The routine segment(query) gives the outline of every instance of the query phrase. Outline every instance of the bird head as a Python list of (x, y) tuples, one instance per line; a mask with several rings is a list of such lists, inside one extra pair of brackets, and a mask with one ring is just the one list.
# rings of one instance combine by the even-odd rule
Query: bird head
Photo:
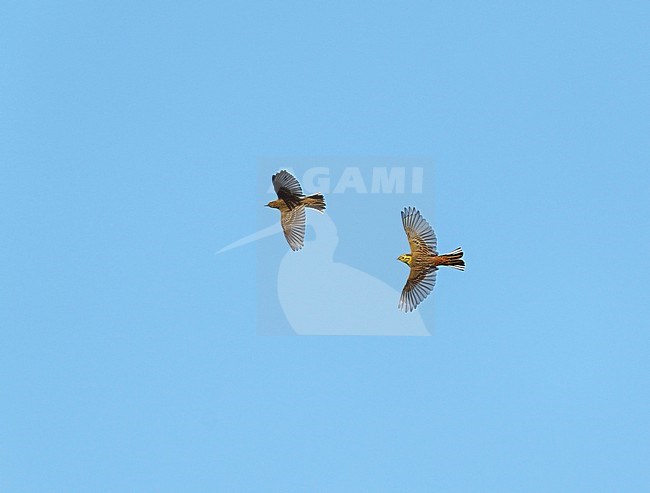
[(278, 208), (277, 203), (276, 205), (275, 201), (272, 201), (270, 202), (264, 206), (268, 207), (273, 208)]
[(411, 265), (412, 255), (410, 254), (404, 254), (402, 255), (401, 255), (396, 259), (410, 266)]

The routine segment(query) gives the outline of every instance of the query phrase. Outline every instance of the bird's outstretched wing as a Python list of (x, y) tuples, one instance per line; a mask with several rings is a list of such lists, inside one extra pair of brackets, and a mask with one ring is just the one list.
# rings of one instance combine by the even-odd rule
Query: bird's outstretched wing
[(289, 210), (281, 212), (281, 223), (285, 237), (291, 249), (295, 251), (300, 249), (304, 246), (305, 228), (305, 208), (302, 204)]
[(398, 307), (405, 312), (411, 312), (430, 294), (435, 284), (436, 278), (437, 267), (415, 264), (412, 265), (409, 277), (403, 289)]
[(415, 257), (419, 254), (437, 255), (437, 238), (432, 228), (429, 224), (422, 216), (418, 210), (412, 207), (408, 207), (401, 212), (402, 222), (411, 248), (411, 252)]
[(285, 170), (281, 170), (281, 171), (272, 176), (272, 182), (278, 198), (284, 201), (289, 209), (292, 209), (299, 205), (301, 199), (304, 195), (301, 186), (295, 177)]

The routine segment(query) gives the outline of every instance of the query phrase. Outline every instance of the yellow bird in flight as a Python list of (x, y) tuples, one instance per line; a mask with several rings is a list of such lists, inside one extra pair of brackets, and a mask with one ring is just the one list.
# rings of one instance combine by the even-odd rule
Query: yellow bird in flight
[(272, 208), (279, 209), (281, 216), (281, 224), (286, 239), (291, 249), (295, 251), (300, 249), (304, 246), (305, 226), (306, 219), (305, 208), (312, 208), (322, 213), (326, 207), (325, 201), (323, 195), (319, 193), (307, 196), (304, 195), (301, 187), (297, 179), (284, 169), (272, 176), (272, 182), (278, 199), (268, 203), (267, 206)]
[(437, 251), (437, 238), (431, 226), (422, 216), (419, 211), (412, 207), (407, 207), (401, 213), (402, 221), (411, 249), (411, 253), (401, 255), (397, 259), (410, 266), (410, 273), (401, 295), (398, 308), (406, 312), (411, 312), (429, 295), (435, 284), (438, 266), (442, 265), (461, 270), (465, 270), (465, 263), (462, 259), (464, 253), (460, 247), (447, 254), (439, 255)]

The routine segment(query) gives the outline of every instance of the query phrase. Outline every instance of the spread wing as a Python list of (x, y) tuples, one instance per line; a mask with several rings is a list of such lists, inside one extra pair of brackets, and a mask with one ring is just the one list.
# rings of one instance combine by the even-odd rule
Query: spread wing
[(421, 266), (417, 264), (413, 264), (411, 268), (410, 275), (403, 289), (398, 307), (405, 312), (411, 312), (430, 294), (435, 284), (436, 279), (437, 267), (429, 266)]
[(429, 224), (422, 216), (418, 210), (412, 207), (407, 207), (401, 213), (403, 225), (410, 245), (412, 254), (416, 256), (419, 254), (428, 254), (437, 255), (437, 239), (433, 230)]
[(291, 249), (295, 251), (300, 249), (304, 246), (305, 228), (305, 207), (301, 205), (287, 211), (281, 211), (281, 223), (285, 237)]
[(304, 196), (301, 186), (295, 177), (285, 170), (281, 170), (281, 171), (272, 176), (272, 182), (278, 198), (284, 201), (289, 209), (293, 209), (300, 203), (300, 199)]

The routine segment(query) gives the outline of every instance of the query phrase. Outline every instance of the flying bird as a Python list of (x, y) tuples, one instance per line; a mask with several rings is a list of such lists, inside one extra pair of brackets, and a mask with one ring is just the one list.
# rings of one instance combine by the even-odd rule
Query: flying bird
[(304, 246), (305, 226), (305, 208), (312, 208), (322, 213), (326, 207), (325, 201), (323, 195), (319, 193), (307, 196), (304, 195), (301, 187), (297, 179), (284, 169), (272, 176), (272, 182), (278, 199), (268, 203), (267, 206), (272, 208), (279, 209), (281, 216), (281, 225), (286, 239), (291, 249), (295, 251), (300, 249)]
[(411, 312), (429, 295), (435, 284), (438, 266), (442, 265), (461, 270), (465, 270), (465, 263), (462, 259), (463, 252), (460, 247), (447, 254), (439, 255), (437, 251), (437, 238), (431, 226), (422, 216), (419, 211), (412, 207), (407, 207), (401, 213), (402, 221), (411, 249), (411, 253), (401, 255), (397, 259), (410, 266), (410, 273), (401, 295), (398, 308), (406, 312)]

